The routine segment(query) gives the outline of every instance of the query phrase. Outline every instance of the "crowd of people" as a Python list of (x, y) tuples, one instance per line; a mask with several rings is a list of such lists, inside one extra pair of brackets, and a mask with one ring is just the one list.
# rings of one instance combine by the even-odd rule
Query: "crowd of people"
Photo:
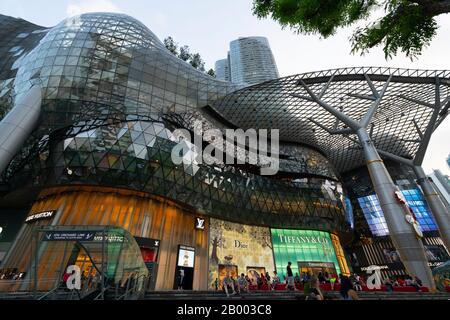
[[(277, 284), (281, 283), (280, 279), (275, 270), (272, 277), (270, 276), (269, 272), (259, 274), (255, 274), (253, 278), (243, 273), (236, 278), (232, 277), (229, 272), (226, 275), (223, 279), (221, 285), (222, 289), (228, 296), (231, 294), (238, 294), (242, 292), (249, 292), (250, 286), (255, 286), (259, 290), (267, 289), (274, 290)], [(215, 289), (218, 290), (219, 286), (219, 281), (216, 277), (215, 284)]]
[[(339, 284), (339, 291), (342, 299), (347, 300), (359, 300), (358, 292), (363, 290), (363, 286), (366, 285), (364, 277), (355, 273), (350, 276), (331, 274), (327, 272), (321, 272), (316, 275), (305, 272), (300, 275), (297, 273), (293, 274), (290, 261), (286, 267), (286, 275), (282, 282), (276, 271), (274, 271), (272, 277), (268, 272), (259, 274), (252, 278), (243, 273), (239, 276), (235, 278), (228, 272), (221, 282), (222, 290), (229, 296), (249, 292), (250, 285), (260, 290), (275, 290), (278, 284), (286, 284), (286, 290), (297, 291), (302, 287), (307, 300), (323, 300), (324, 298), (320, 285), (325, 284), (329, 284), (332, 291), (334, 290), (335, 284)], [(417, 276), (407, 276), (405, 277), (387, 277), (382, 283), (385, 287), (387, 291), (392, 292), (395, 286), (413, 286), (417, 291), (421, 291), (422, 282)], [(219, 287), (219, 281), (216, 277), (215, 286), (217, 291)]]

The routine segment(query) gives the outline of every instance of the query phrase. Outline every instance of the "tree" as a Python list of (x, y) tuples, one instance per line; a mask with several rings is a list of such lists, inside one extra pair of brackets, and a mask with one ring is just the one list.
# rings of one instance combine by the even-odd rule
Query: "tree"
[(308, 34), (319, 34), (325, 38), (334, 34), (338, 28), (350, 26), (357, 22), (366, 20), (375, 14), (378, 9), (384, 10), (384, 15), (376, 21), (355, 29), (351, 41), (353, 53), (358, 52), (362, 54), (377, 46), (382, 46), (386, 58), (390, 58), (400, 51), (405, 53), (409, 58), (416, 58), (430, 42), (435, 35), (438, 27), (434, 17), (450, 12), (450, 0), (253, 0), (253, 13), (260, 18), (270, 17), (285, 27), (290, 27), (299, 33)]
[(178, 56), (180, 59), (187, 62), (188, 61), (191, 59), (191, 56), (189, 48), (187, 45), (183, 45), (185, 46), (180, 47), (180, 52)]
[(205, 71), (205, 64), (199, 53), (194, 53), (196, 54), (192, 54), (190, 59), (189, 62), (194, 68), (199, 70), (201, 71)]
[(178, 55), (178, 44), (174, 41), (172, 37), (169, 36), (163, 40), (165, 46), (172, 54), (177, 55)]
[[(164, 39), (164, 44), (167, 49), (173, 54), (183, 61), (187, 62), (196, 69), (201, 70), (199, 71), (205, 72), (205, 63), (199, 53), (191, 54), (189, 46), (185, 45), (178, 48), (178, 43), (175, 42), (171, 36)], [(215, 73), (213, 69), (211, 69), (206, 73), (209, 75), (215, 77)], [(178, 51), (179, 48), (179, 53)]]
[(216, 77), (216, 76), (215, 72), (212, 68), (208, 70), (207, 73), (209, 75), (212, 77)]

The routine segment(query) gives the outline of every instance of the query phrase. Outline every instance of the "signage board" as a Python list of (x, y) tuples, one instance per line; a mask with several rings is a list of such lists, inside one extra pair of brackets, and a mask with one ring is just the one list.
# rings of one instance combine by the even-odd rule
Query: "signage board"
[(46, 231), (44, 235), (43, 241), (93, 241), (96, 234), (96, 232), (94, 231)]
[(195, 229), (200, 230), (205, 230), (205, 222), (206, 222), (204, 218), (196, 217), (195, 220)]
[[(322, 231), (308, 230), (276, 229), (271, 229), (274, 256), (277, 272), (280, 277), (285, 276), (286, 268), (288, 262), (292, 263), (292, 270), (294, 274), (301, 272), (298, 267), (319, 268), (328, 268), (336, 270), (336, 274), (344, 273), (339, 262), (332, 239), (330, 234)], [(310, 266), (302, 265), (304, 264), (311, 264)]]
[(30, 214), (25, 220), (25, 223), (28, 223), (39, 220), (48, 219), (52, 218), (56, 212), (55, 210), (51, 210), (49, 211), (45, 211), (37, 213)]

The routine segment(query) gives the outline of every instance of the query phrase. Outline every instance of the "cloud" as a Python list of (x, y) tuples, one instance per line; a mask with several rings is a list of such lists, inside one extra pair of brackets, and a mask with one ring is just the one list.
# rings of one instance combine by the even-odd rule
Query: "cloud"
[(93, 12), (123, 12), (120, 8), (114, 4), (109, 0), (82, 0), (80, 1), (74, 1), (67, 6), (66, 11), (67, 16), (71, 17), (77, 15), (84, 13)]

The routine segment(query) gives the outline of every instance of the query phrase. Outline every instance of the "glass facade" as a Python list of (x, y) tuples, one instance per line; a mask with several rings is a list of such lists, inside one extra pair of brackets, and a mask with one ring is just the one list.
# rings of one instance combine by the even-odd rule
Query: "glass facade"
[(275, 229), (271, 229), (273, 248), (276, 270), (280, 277), (286, 276), (286, 267), (289, 262), (293, 263), (291, 267), (294, 274), (301, 273), (299, 266), (302, 262), (319, 263), (331, 263), (334, 267), (336, 274), (342, 273), (348, 274), (348, 268), (338, 237), (332, 234), (323, 231), (305, 230)]
[[(235, 272), (273, 269), (267, 236), (272, 240), (276, 268), (283, 276), (287, 262), (292, 260), (295, 273), (304, 266), (323, 265), (339, 273), (349, 273), (339, 239), (349, 241), (353, 224), (359, 233), (360, 221), (366, 219), (374, 235), (386, 235), (387, 227), (368, 178), (359, 186), (360, 171), (343, 187), (348, 170), (359, 169), (364, 163), (361, 152), (351, 141), (335, 135), (331, 136), (312, 121), (317, 118), (324, 127), (340, 129), (334, 117), (311, 101), (299, 102), (299, 81), (303, 79), (318, 93), (329, 82), (329, 90), (324, 92), (324, 98), (338, 108), (342, 106), (356, 118), (362, 115), (361, 99), (348, 94), (368, 85), (363, 75), (376, 74), (380, 80), (374, 81), (376, 86), (392, 75), (402, 78), (415, 76), (422, 95), (433, 96), (427, 79), (434, 79), (435, 72), (423, 71), (421, 78), (407, 70), (380, 68), (343, 69), (298, 75), (239, 89), (238, 85), (212, 78), (172, 55), (149, 29), (137, 20), (122, 14), (91, 13), (68, 19), (51, 28), (43, 28), (21, 20), (0, 15), (0, 120), (33, 85), (42, 88), (42, 113), (37, 127), (0, 177), (1, 197), (0, 206), (4, 205), (3, 194), (24, 195), (18, 207), (33, 203), (32, 214), (48, 210), (61, 210), (57, 225), (111, 225), (129, 231), (131, 236), (146, 236), (162, 240), (158, 258), (174, 264), (163, 266), (155, 288), (172, 288), (173, 275), (168, 269), (175, 270), (177, 245), (195, 246), (196, 273), (205, 275), (203, 280), (195, 279), (195, 288), (207, 289), (213, 279), (207, 280), (209, 258), (214, 255), (208, 251), (209, 233), (191, 230), (193, 212), (200, 212), (205, 218), (226, 221), (223, 230), (214, 225), (215, 231), (249, 244), (246, 250), (254, 247), (251, 265), (241, 261), (235, 264)], [(280, 128), (280, 174), (272, 177), (257, 174), (263, 161), (253, 164), (248, 160), (242, 165), (186, 163), (175, 165), (170, 156), (178, 141), (174, 134), (175, 129), (194, 131), (197, 120), (204, 129), (218, 128), (221, 133), (228, 128)], [(230, 61), (240, 64), (241, 72), (254, 78), (245, 82), (269, 80), (258, 77), (258, 65), (263, 64), (272, 69), (273, 77), (278, 76), (273, 59), (266, 41), (260, 40), (262, 55), (253, 46), (259, 39), (243, 38), (230, 53)], [(411, 139), (416, 130), (400, 130), (405, 123), (398, 121), (385, 121), (382, 111), (376, 115), (382, 124), (373, 129), (374, 142), (386, 151), (413, 155), (414, 149), (397, 141)], [(436, 231), (436, 225), (419, 190), (411, 185), (413, 180), (399, 174), (395, 183), (402, 188), (424, 231)], [(24, 225), (13, 245), (14, 249), (4, 260), (8, 267), (26, 272), (30, 264), (22, 257), (31, 257), (29, 245), (34, 225), (44, 224), (43, 220)], [(123, 257), (120, 243), (109, 243), (106, 253), (111, 259), (103, 273), (117, 279), (127, 263), (141, 258), (134, 249), (131, 258)], [(391, 114), (397, 113), (397, 94), (411, 88), (412, 83), (395, 80), (386, 95)], [(242, 251), (240, 246), (217, 257), (217, 276), (226, 271), (224, 258)], [(174, 201), (177, 210), (158, 205), (156, 211), (148, 204), (150, 196), (155, 202)], [(423, 128), (432, 110), (425, 108), (420, 115)], [(175, 211), (185, 209), (174, 227), (170, 225)], [(429, 256), (439, 256), (439, 251), (430, 247)], [(87, 257), (81, 255), (75, 260), (84, 263)], [(245, 147), (235, 153), (246, 156)], [(443, 97), (449, 93), (448, 87), (442, 89)], [(203, 146), (212, 142), (204, 136)], [(62, 257), (52, 257), (53, 264)], [(65, 253), (60, 248), (53, 252)]]
[[(233, 166), (214, 166), (190, 164), (179, 166), (173, 164), (170, 157), (175, 142), (170, 132), (175, 129), (192, 126), (195, 119), (200, 119), (206, 128), (216, 127), (217, 120), (209, 120), (202, 112), (203, 107), (235, 90), (236, 86), (205, 75), (171, 54), (150, 30), (137, 20), (122, 14), (94, 13), (68, 19), (49, 29), (36, 28), (41, 39), (25, 46), (21, 40), (16, 43), (25, 50), (12, 61), (14, 71), (13, 84), (15, 96), (19, 96), (38, 83), (43, 91), (42, 120), (23, 150), (11, 163), (1, 180), (12, 189), (26, 186), (43, 187), (49, 185), (80, 184), (124, 187), (160, 195), (185, 203), (220, 218), (244, 219), (248, 222), (280, 227), (293, 226), (300, 228), (334, 228), (337, 224), (342, 231), (348, 230), (340, 193), (327, 179), (335, 179), (336, 175), (325, 156), (309, 148), (290, 148), (285, 152), (294, 158), (283, 162), (282, 166), (286, 171), (316, 177), (300, 181), (270, 179)], [(302, 166), (295, 165), (302, 156)], [(186, 121), (172, 121), (177, 117)], [(24, 49), (36, 45), (28, 52)]]
[[(388, 228), (383, 213), (376, 195), (369, 195), (369, 196), (358, 198), (358, 201), (366, 219), (371, 231), (374, 236), (385, 236), (389, 234)], [(409, 206), (410, 206), (414, 213), (422, 231), (436, 231), (437, 229), (436, 222), (419, 188), (409, 190), (403, 190), (402, 192)]]

